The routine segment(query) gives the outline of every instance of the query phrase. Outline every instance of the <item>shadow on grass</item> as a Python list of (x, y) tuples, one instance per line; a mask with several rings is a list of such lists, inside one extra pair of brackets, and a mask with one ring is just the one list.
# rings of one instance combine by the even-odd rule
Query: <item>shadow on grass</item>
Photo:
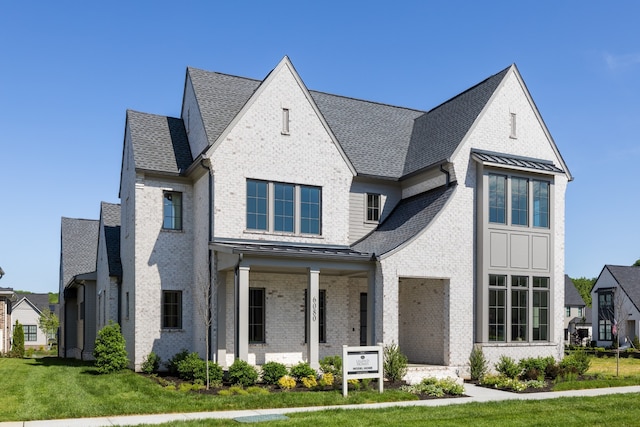
[(54, 357), (43, 357), (39, 358), (30, 359), (33, 361), (32, 366), (45, 367), (63, 366), (72, 367), (78, 367), (93, 368), (94, 363), (89, 361), (83, 361), (75, 359), (64, 358)]

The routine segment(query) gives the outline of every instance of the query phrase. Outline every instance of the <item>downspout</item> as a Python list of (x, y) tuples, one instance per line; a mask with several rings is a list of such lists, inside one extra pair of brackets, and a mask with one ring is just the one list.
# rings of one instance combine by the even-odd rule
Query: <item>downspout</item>
[(84, 360), (84, 350), (86, 339), (86, 333), (87, 329), (86, 324), (86, 288), (84, 282), (84, 281), (78, 283), (80, 284), (78, 285), (82, 286), (83, 290), (83, 302), (81, 316), (83, 323), (83, 329), (82, 346), (80, 354), (80, 360)]
[(239, 292), (239, 267), (243, 259), (243, 255), (241, 252), (238, 256), (238, 261), (234, 269), (234, 358), (238, 360), (239, 346), (239, 331), (237, 327), (238, 323), (239, 311), (239, 300), (238, 296)]
[(121, 317), (122, 308), (121, 310), (122, 298), (122, 278), (118, 276), (117, 283), (118, 292), (117, 299), (117, 307), (118, 305), (117, 314), (117, 322), (120, 327), (122, 327)]
[(446, 187), (450, 187), (450, 172), (446, 169), (444, 169), (443, 164), (440, 164), (440, 168), (439, 170), (446, 175)]

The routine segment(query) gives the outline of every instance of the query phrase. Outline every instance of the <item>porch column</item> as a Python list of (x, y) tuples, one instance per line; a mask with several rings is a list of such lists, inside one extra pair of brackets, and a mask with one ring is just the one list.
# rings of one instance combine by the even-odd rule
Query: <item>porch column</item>
[(308, 292), (307, 322), (308, 328), (307, 333), (308, 361), (311, 367), (317, 370), (319, 367), (319, 286), (319, 270), (315, 269), (308, 269)]
[(214, 288), (215, 301), (214, 305), (216, 312), (216, 326), (214, 334), (215, 340), (214, 348), (216, 352), (215, 359), (223, 368), (227, 368), (226, 355), (226, 320), (226, 297), (226, 277), (217, 272), (214, 272), (216, 285)]
[(250, 268), (241, 266), (238, 269), (238, 289), (236, 327), (236, 333), (237, 341), (236, 345), (237, 351), (236, 357), (244, 361), (248, 361), (248, 356), (249, 308), (249, 274)]
[(368, 284), (367, 309), (367, 345), (375, 345), (376, 341), (376, 315), (375, 311), (376, 303), (376, 290), (375, 271), (374, 269), (370, 269), (367, 276)]

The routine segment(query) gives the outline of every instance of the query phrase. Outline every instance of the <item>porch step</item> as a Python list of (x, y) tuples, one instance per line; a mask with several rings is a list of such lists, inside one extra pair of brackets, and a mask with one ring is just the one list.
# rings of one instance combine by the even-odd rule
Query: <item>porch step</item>
[(418, 383), (425, 378), (434, 378), (441, 379), (450, 378), (455, 380), (462, 385), (464, 378), (469, 375), (467, 371), (464, 367), (433, 365), (427, 365), (409, 364), (404, 379), (408, 384), (414, 384)]

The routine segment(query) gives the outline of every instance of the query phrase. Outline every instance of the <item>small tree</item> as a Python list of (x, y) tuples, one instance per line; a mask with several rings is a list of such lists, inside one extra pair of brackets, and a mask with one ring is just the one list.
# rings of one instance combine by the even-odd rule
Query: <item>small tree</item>
[(402, 380), (406, 374), (408, 369), (408, 359), (400, 350), (398, 346), (394, 343), (393, 343), (383, 348), (383, 367), (385, 375), (389, 381), (394, 382)]
[(100, 330), (96, 339), (93, 354), (95, 358), (95, 365), (99, 373), (105, 374), (119, 371), (126, 368), (128, 364), (128, 360), (125, 345), (125, 341), (120, 331), (120, 326), (112, 321)]
[(13, 331), (13, 338), (12, 345), (10, 353), (11, 357), (20, 358), (24, 357), (25, 352), (24, 341), (24, 330), (22, 324), (21, 325), (17, 319)]
[(488, 362), (485, 357), (481, 346), (475, 345), (473, 348), (469, 358), (470, 370), (470, 374), (471, 380), (476, 381), (482, 380), (487, 373), (488, 369)]
[(44, 332), (48, 339), (55, 338), (57, 332), (59, 327), (59, 320), (56, 314), (47, 308), (45, 308), (42, 312), (38, 320), (38, 324), (40, 329)]

